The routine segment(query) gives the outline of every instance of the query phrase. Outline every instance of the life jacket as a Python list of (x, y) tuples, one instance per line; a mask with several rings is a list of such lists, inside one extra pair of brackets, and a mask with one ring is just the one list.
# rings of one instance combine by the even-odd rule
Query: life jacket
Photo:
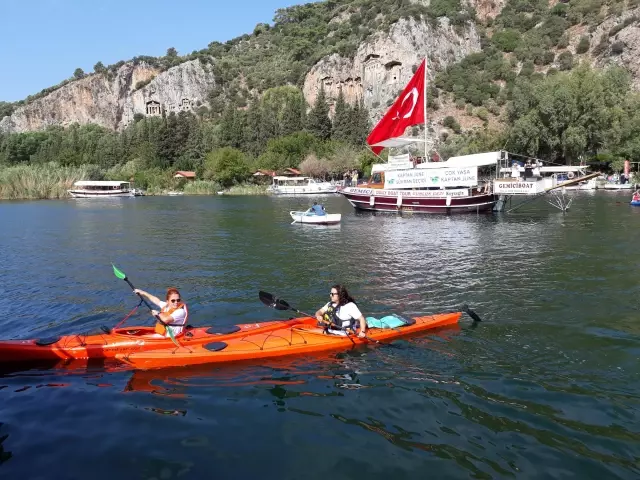
[[(186, 304), (180, 303), (176, 306), (171, 308), (170, 304), (165, 305), (160, 311), (161, 313), (165, 313), (170, 315), (177, 310), (184, 308), (185, 312), (185, 318), (183, 324), (179, 324), (173, 323), (168, 325), (171, 327), (180, 327), (184, 328), (187, 322), (188, 316), (188, 310)], [(166, 336), (167, 332), (167, 327), (160, 322), (156, 322), (154, 332)], [(181, 335), (184, 330), (179, 334)]]
[(327, 310), (323, 316), (324, 320), (331, 322), (327, 327), (328, 328), (336, 329), (340, 330), (347, 329), (354, 329), (355, 325), (356, 319), (343, 320), (338, 317), (337, 313), (341, 306), (334, 307), (332, 303), (330, 303)]

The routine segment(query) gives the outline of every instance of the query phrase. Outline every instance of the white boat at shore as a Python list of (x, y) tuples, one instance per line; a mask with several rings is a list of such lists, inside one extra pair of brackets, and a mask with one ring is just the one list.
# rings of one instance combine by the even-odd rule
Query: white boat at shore
[(290, 215), (294, 221), (291, 223), (302, 223), (307, 224), (326, 225), (337, 224), (341, 222), (341, 214), (332, 214), (318, 215), (312, 212), (306, 211), (289, 211)]
[(131, 187), (130, 182), (120, 181), (96, 181), (82, 180), (74, 183), (73, 188), (69, 189), (68, 192), (73, 198), (94, 198), (117, 197), (134, 197), (135, 195), (133, 190)]
[(522, 178), (526, 179), (533, 178), (537, 180), (544, 179), (546, 188), (559, 184), (572, 181), (574, 183), (563, 188), (566, 190), (595, 190), (597, 187), (597, 178), (592, 178), (582, 181), (574, 182), (588, 175), (587, 171), (588, 167), (584, 165), (577, 166), (561, 165), (552, 165), (544, 166), (541, 164), (532, 164), (528, 167), (522, 162), (518, 162), (509, 167), (502, 167), (499, 172), (506, 178)]
[(634, 187), (634, 185), (630, 183), (621, 184), (619, 183), (614, 183), (606, 182), (608, 183), (601, 184), (597, 187), (606, 190), (632, 190)]
[(274, 176), (272, 185), (268, 187), (268, 191), (274, 194), (287, 194), (291, 195), (308, 194), (313, 194), (336, 193), (338, 189), (336, 185), (329, 182), (322, 181), (318, 181), (310, 177), (300, 176), (301, 177), (278, 176)]

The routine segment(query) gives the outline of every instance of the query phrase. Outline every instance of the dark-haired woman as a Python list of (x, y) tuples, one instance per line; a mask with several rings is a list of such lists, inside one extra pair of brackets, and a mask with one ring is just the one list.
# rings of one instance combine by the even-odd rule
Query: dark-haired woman
[(330, 292), (330, 301), (316, 312), (315, 316), (318, 321), (328, 325), (327, 332), (332, 334), (341, 335), (348, 335), (347, 330), (352, 330), (354, 333), (359, 325), (358, 337), (363, 338), (366, 336), (366, 321), (353, 299), (344, 286), (338, 284), (331, 287)]

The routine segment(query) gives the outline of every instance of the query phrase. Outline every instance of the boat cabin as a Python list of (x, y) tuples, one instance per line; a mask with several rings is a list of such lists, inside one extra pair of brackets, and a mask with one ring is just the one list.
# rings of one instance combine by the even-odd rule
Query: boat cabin
[(301, 194), (324, 193), (334, 193), (337, 191), (337, 187), (329, 182), (318, 181), (310, 177), (302, 176), (274, 176), (272, 185), (268, 188), (272, 193), (289, 194)]

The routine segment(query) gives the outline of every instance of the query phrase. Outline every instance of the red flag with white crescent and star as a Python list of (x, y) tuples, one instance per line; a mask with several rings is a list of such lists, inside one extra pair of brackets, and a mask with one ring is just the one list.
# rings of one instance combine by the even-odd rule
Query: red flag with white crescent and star
[[(394, 103), (388, 111), (375, 126), (367, 138), (367, 144), (371, 146), (384, 140), (402, 135), (407, 127), (423, 123), (425, 118), (424, 106), (425, 68), (425, 59)], [(377, 146), (371, 148), (374, 153), (379, 154), (385, 147)]]

